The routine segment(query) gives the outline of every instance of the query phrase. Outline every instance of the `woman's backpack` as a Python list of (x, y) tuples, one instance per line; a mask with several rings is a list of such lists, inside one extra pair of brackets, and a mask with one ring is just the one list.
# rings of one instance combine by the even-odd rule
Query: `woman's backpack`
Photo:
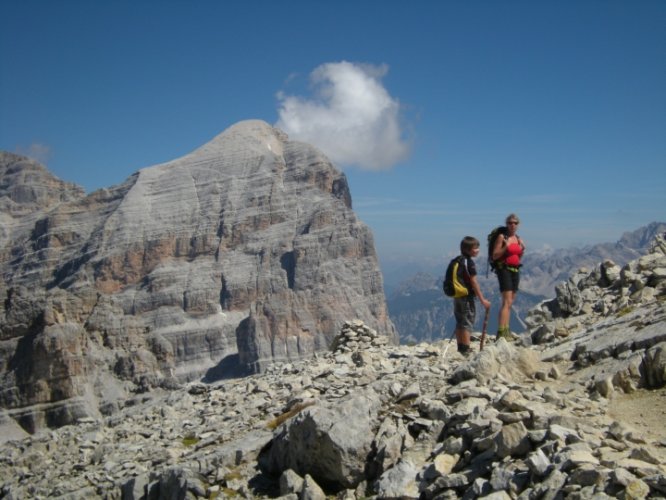
[[(489, 268), (496, 272), (497, 266), (498, 261), (494, 261), (492, 257), (494, 247), (497, 239), (499, 235), (503, 235), (506, 237), (508, 234), (508, 228), (505, 226), (497, 226), (487, 235), (488, 257), (487, 261)], [(488, 276), (488, 270), (486, 274)]]

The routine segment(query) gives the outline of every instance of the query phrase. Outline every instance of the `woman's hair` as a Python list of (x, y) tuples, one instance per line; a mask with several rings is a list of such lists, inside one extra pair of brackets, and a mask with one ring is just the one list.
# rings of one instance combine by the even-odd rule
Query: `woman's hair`
[(519, 223), (520, 223), (520, 219), (519, 218), (515, 213), (511, 213), (506, 217), (505, 222), (507, 225), (510, 220), (514, 220)]
[(480, 246), (479, 240), (471, 236), (467, 236), (463, 238), (460, 244), (460, 250), (463, 255), (469, 256), (472, 250)]

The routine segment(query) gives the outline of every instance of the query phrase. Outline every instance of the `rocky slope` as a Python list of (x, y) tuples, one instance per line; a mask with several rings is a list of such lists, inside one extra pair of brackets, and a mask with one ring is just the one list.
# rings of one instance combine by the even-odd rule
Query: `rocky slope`
[(75, 425), (27, 436), (9, 420), (0, 435), (13, 437), (0, 448), (0, 471), (4, 498), (149, 498), (278, 497), (287, 499), (362, 498), (475, 498), (504, 499), (663, 498), (666, 493), (666, 432), (662, 426), (647, 433), (612, 417), (616, 403), (626, 394), (648, 394), (650, 403), (639, 412), (666, 411), (666, 242), (657, 239), (650, 254), (620, 267), (608, 261), (574, 274), (552, 302), (545, 302), (530, 315), (530, 331), (514, 343), (488, 341), (484, 349), (464, 358), (455, 351), (455, 344), (440, 341), (411, 347), (388, 345), (387, 338), (358, 320), (345, 323), (332, 345), (332, 350), (306, 360), (274, 364), (263, 373), (209, 384), (192, 383), (168, 392), (155, 391), (130, 398), (114, 416), (96, 419), (84, 418)]
[[(608, 258), (621, 265), (644, 254), (653, 238), (666, 230), (666, 223), (655, 223), (633, 231), (626, 233), (616, 243), (604, 243), (580, 248), (560, 249), (546, 253), (527, 253), (521, 275), (521, 291), (514, 304), (511, 327), (513, 331), (522, 332), (527, 328), (523, 321), (527, 312), (542, 300), (552, 297), (555, 286), (559, 283), (567, 280), (569, 275), (580, 267), (593, 265)], [(411, 278), (403, 281), (388, 297), (387, 302), (390, 316), (400, 335), (401, 343), (411, 343), (446, 338), (453, 332), (454, 326), (452, 301), (443, 296), (441, 290), (442, 274), (420, 272)], [(480, 285), (492, 304), (488, 330), (495, 333), (497, 327), (496, 320), (500, 301), (496, 278), (492, 273), (486, 278), (486, 261), (482, 255), (477, 261)], [(445, 262), (439, 266), (443, 272)], [(477, 326), (481, 329), (481, 321)]]
[(386, 310), (381, 275), (370, 230), (354, 216), (347, 180), (319, 151), (306, 144), (290, 141), (283, 133), (258, 120), (238, 123), (192, 153), (174, 161), (141, 170), (119, 185), (84, 196), (80, 189), (59, 181), (35, 163), (8, 153), (0, 153), (2, 228), (0, 249), (0, 407), (29, 431), (111, 413), (129, 394), (203, 378), (211, 380), (233, 374), (259, 372), (275, 361), (291, 361), (327, 349), (346, 318), (358, 317), (396, 343), (398, 338)]

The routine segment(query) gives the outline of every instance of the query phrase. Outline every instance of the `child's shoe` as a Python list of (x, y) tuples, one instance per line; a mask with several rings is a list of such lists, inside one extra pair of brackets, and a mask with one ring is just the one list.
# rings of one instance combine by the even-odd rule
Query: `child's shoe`
[(459, 343), (457, 344), (458, 352), (465, 357), (468, 357), (471, 353), (471, 349), (469, 344), (465, 344)]

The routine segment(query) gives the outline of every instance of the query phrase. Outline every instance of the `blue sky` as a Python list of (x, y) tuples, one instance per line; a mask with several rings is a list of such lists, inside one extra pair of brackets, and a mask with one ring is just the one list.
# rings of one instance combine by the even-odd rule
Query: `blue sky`
[(173, 1), (3, 0), (0, 5), (0, 149), (27, 154), (41, 160), (58, 177), (81, 185), (89, 191), (119, 183), (136, 170), (185, 155), (241, 119), (261, 119), (286, 129), (291, 138), (306, 140), (322, 148), (348, 176), (355, 210), (372, 229), (381, 262), (437, 260), (456, 252), (459, 240), (468, 233), (481, 239), (511, 211), (522, 217), (520, 232), (531, 250), (616, 241), (624, 232), (666, 217), (666, 1), (612, 1), (422, 1), (416, 0), (256, 1)]

